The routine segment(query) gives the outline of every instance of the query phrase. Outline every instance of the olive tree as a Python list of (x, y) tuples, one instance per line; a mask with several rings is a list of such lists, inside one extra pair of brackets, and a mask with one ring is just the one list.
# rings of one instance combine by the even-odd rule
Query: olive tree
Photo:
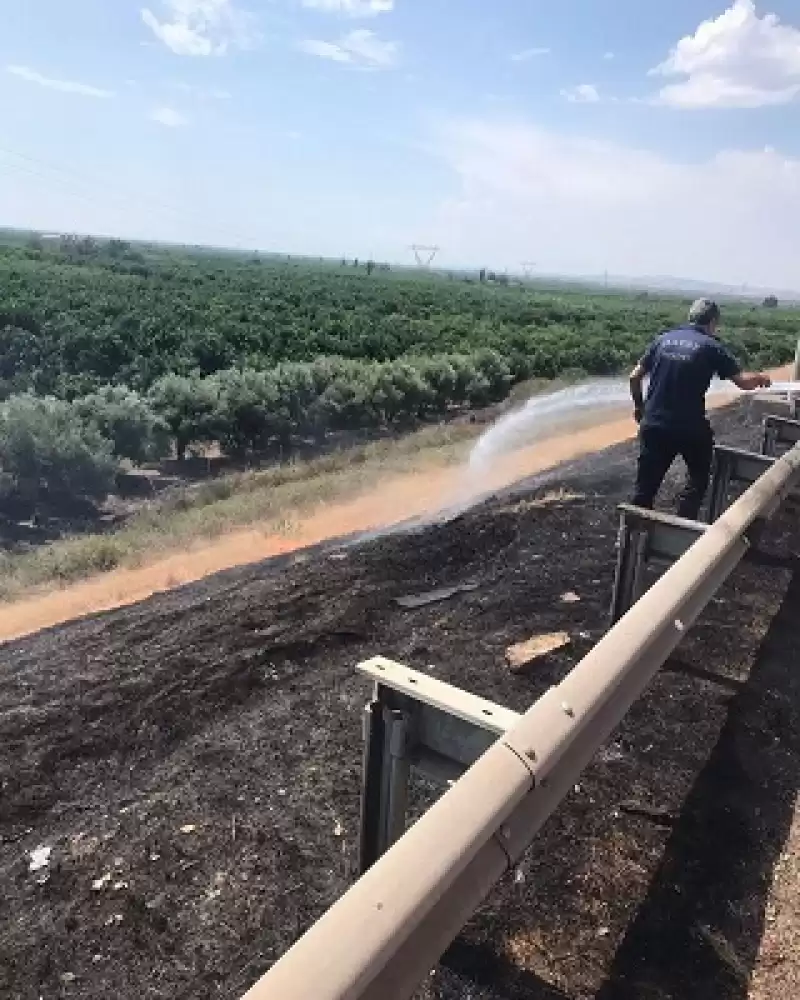
[(111, 489), (117, 467), (112, 444), (96, 427), (82, 421), (71, 404), (51, 397), (38, 397), (28, 394), (18, 394), (0, 404), (0, 467), (6, 487), (18, 492), (35, 496), (42, 487), (53, 494), (102, 499)]
[(106, 438), (112, 442), (114, 455), (138, 464), (162, 457), (166, 452), (168, 445), (166, 429), (147, 400), (134, 391), (122, 386), (106, 386), (96, 392), (76, 400), (74, 404), (75, 410), (84, 423), (95, 428)]
[(156, 415), (161, 418), (173, 438), (177, 459), (183, 460), (190, 445), (214, 441), (217, 433), (216, 421), (218, 411), (219, 387), (215, 380), (194, 375), (188, 376), (169, 374), (155, 382), (149, 393), (149, 401)]

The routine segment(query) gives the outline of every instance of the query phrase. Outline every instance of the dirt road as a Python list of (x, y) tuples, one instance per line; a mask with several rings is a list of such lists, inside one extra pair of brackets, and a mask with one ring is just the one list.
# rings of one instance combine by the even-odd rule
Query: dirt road
[[(249, 564), (342, 536), (384, 528), (452, 506), (464, 505), (484, 494), (560, 464), (632, 438), (637, 430), (626, 406), (615, 410), (603, 409), (596, 424), (587, 426), (587, 414), (582, 415), (583, 424), (516, 452), (497, 462), (490, 472), (471, 477), (465, 468), (437, 467), (434, 460), (428, 461), (422, 471), (388, 479), (378, 488), (346, 502), (327, 505), (294, 520), (289, 531), (276, 534), (267, 526), (235, 531), (213, 541), (203, 540), (190, 548), (134, 568), (121, 568), (65, 588), (24, 598), (0, 608), (0, 641), (16, 638), (82, 616), (134, 603), (150, 596), (236, 566)], [(725, 405), (737, 396), (733, 393), (709, 398), (710, 409)], [(774, 378), (786, 377), (786, 368), (774, 371)]]
[(133, 603), (157, 593), (197, 580), (224, 569), (256, 562), (330, 539), (389, 526), (460, 503), (562, 462), (629, 438), (636, 429), (629, 417), (618, 418), (569, 436), (559, 436), (506, 458), (493, 469), (490, 478), (473, 479), (461, 468), (437, 468), (431, 463), (422, 471), (386, 480), (378, 489), (343, 503), (326, 505), (296, 521), (287, 533), (269, 534), (257, 527), (235, 532), (140, 567), (115, 570), (67, 588), (23, 599), (0, 609), (0, 640), (15, 638), (84, 615)]

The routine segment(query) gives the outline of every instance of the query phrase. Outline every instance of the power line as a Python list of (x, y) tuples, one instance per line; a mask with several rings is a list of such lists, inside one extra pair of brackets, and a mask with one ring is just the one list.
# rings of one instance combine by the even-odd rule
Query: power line
[[(75, 183), (71, 179), (77, 180), (79, 184), (89, 187), (92, 192), (92, 200), (96, 204), (95, 189), (99, 186), (105, 188), (113, 198), (129, 209), (132, 200), (159, 210), (169, 212), (178, 217), (181, 221), (203, 226), (208, 230), (224, 236), (234, 244), (255, 246), (258, 241), (208, 223), (204, 217), (187, 214), (185, 210), (138, 192), (134, 194), (122, 192), (106, 179), (90, 176), (67, 166), (55, 166), (39, 159), (0, 145), (0, 153), (57, 175), (67, 175), (70, 182)], [(31, 173), (31, 176), (37, 176), (51, 183), (54, 179), (45, 175)], [(10, 163), (11, 168), (21, 169), (18, 164)], [(80, 198), (86, 194), (78, 194)]]
[[(15, 163), (11, 163), (0, 161), (0, 170), (6, 173), (13, 172), (26, 176), (44, 180), (50, 185), (71, 196), (92, 205), (96, 205), (96, 198), (88, 193), (75, 189), (64, 183), (63, 179), (50, 176)], [(114, 205), (109, 205), (111, 211), (119, 211)]]

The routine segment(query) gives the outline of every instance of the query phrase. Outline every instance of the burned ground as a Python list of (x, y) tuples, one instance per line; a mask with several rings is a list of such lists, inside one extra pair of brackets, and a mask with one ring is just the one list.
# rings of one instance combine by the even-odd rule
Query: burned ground
[[(22, 1000), (50, 997), (186, 998), (238, 997), (354, 879), (360, 772), (361, 710), (369, 692), (352, 667), (378, 652), (521, 711), (565, 673), (604, 631), (609, 600), (616, 528), (615, 504), (629, 489), (633, 448), (624, 445), (585, 462), (576, 462), (449, 522), (355, 546), (335, 546), (224, 574), (126, 609), (65, 626), (3, 647), (0, 674), (0, 996)], [(540, 836), (517, 872), (497, 889), (450, 950), (444, 967), (419, 994), (438, 1000), (467, 996), (487, 1000), (700, 996), (744, 1000), (762, 925), (772, 862), (785, 838), (797, 788), (799, 688), (791, 669), (800, 596), (788, 570), (740, 569)], [(523, 674), (505, 667), (505, 647), (536, 632), (569, 630), (572, 645)], [(717, 414), (720, 439), (751, 445), (758, 430), (744, 409)], [(398, 596), (466, 582), (477, 588), (410, 612), (395, 605)], [(47, 866), (31, 872), (30, 852), (41, 845), (53, 849)], [(785, 553), (785, 520), (766, 542)], [(560, 600), (570, 590), (580, 602)]]

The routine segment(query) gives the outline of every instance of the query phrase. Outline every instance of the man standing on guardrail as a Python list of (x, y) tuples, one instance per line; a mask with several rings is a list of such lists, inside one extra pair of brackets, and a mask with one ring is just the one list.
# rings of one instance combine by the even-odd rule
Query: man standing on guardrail
[[(690, 308), (687, 326), (663, 333), (655, 339), (630, 375), (630, 389), (634, 404), (634, 415), (639, 427), (640, 452), (633, 505), (651, 509), (665, 476), (676, 457), (680, 455), (687, 466), (687, 477), (678, 508), (678, 516), (697, 520), (708, 485), (713, 454), (713, 433), (706, 414), (705, 397), (713, 376), (732, 381), (739, 389), (750, 390), (770, 386), (770, 378), (764, 374), (743, 373), (735, 357), (718, 339), (717, 331), (720, 320), (720, 306), (708, 299), (699, 299)], [(643, 397), (642, 383), (645, 377), (649, 378), (647, 398)]]

